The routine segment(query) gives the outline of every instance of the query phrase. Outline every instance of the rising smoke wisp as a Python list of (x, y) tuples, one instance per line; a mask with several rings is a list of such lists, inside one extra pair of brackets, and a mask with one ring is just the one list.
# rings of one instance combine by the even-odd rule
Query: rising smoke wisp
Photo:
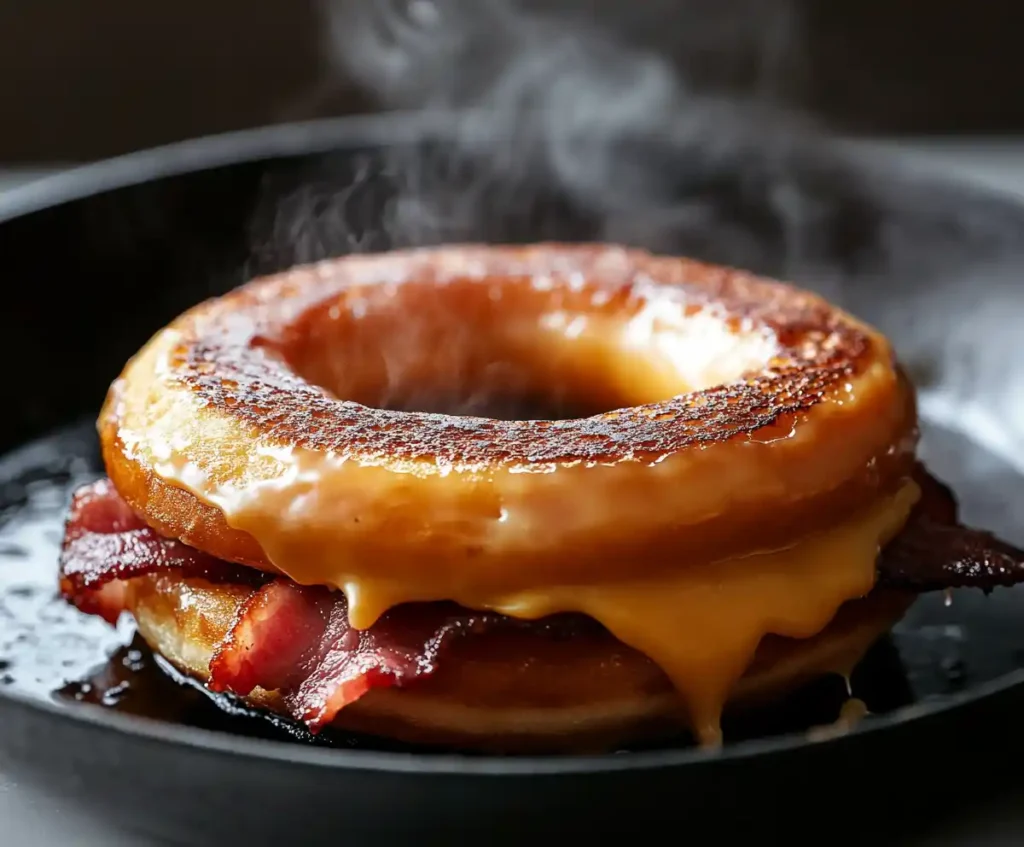
[[(1003, 365), (1009, 338), (964, 365), (964, 349), (976, 350), (978, 333), (991, 332), (990, 304), (1024, 313), (1017, 280), (1024, 224), (1015, 204), (961, 187), (907, 175), (883, 162), (866, 161), (806, 119), (779, 111), (773, 96), (799, 65), (799, 25), (792, 3), (740, 0), (633, 3), (506, 0), (325, 0), (325, 30), (338, 72), (358, 81), (382, 108), (406, 110), (430, 129), (432, 141), (367, 153), (358, 166), (321, 164), (293, 190), (274, 190), (255, 239), (272, 267), (355, 250), (464, 241), (603, 240), (694, 256), (795, 280), (864, 315), (894, 336), (908, 365), (923, 381), (936, 380), (966, 405), (978, 388), (979, 373), (1024, 380), (1024, 365)], [(747, 68), (748, 96), (725, 95), (716, 83), (728, 78), (730, 64)], [(936, 297), (952, 304), (937, 311), (948, 318), (916, 326)], [(984, 303), (975, 290), (979, 269), (989, 271)], [(880, 287), (900, 292), (878, 309)], [(1024, 437), (1024, 415), (1007, 408), (1019, 425)]]

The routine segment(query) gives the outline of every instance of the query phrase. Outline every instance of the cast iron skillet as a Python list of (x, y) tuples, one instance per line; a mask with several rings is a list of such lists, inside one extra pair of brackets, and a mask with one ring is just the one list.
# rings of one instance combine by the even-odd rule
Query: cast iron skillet
[[(56, 697), (18, 679), (46, 678), (63, 652), (82, 648), (80, 636), (53, 637), (52, 607), (35, 605), (22, 635), (3, 644), (8, 686), (0, 685), (0, 761), (9, 772), (136, 831), (177, 844), (454, 842), (475, 835), (493, 843), (626, 832), (640, 838), (669, 825), (674, 839), (813, 834), (822, 841), (843, 842), (869, 831), (877, 839), (941, 821), (945, 812), (1013, 786), (992, 779), (991, 761), (1024, 753), (1016, 722), (1024, 707), (1022, 600), (1016, 591), (958, 597), (948, 611), (937, 596), (924, 600), (881, 660), (901, 667), (895, 699), (852, 731), (823, 738), (800, 732), (748, 739), (713, 755), (682, 749), (647, 750), (597, 757), (508, 759), (314, 746), (245, 724), (177, 723)], [(335, 120), (204, 139), (83, 168), (10, 195), (0, 204), (0, 255), (5, 297), (0, 317), (4, 403), (0, 435), (0, 516), (13, 520), (42, 484), (97, 472), (90, 424), (109, 381), (149, 335), (181, 310), (254, 274), (351, 248), (445, 239), (451, 230), (416, 236), (380, 228), (396, 190), (387, 171), (411, 149), (445, 147), (444, 131), (396, 116)], [(1016, 323), (1023, 314), (1017, 245), (1024, 243), (1024, 210), (1010, 201), (963, 187), (893, 174), (867, 162), (818, 166), (794, 180), (804, 197), (820, 205), (812, 248), (778, 250), (778, 227), (766, 200), (774, 186), (752, 196), (728, 181), (681, 186), (760, 248), (741, 257), (759, 270), (792, 274), (892, 332), (925, 394), (926, 450), (932, 467), (958, 488), (968, 520), (1022, 541), (1024, 486), (1012, 450), (1021, 431), (1010, 410), (1017, 379)], [(549, 184), (534, 188), (530, 211), (504, 219), (493, 211), (456, 237), (516, 240), (603, 237), (615, 230)], [(730, 261), (730, 243), (680, 225), (674, 245), (712, 260)], [(308, 186), (351, 187), (342, 214)], [(0, 568), (26, 568), (7, 552), (0, 532)], [(52, 565), (46, 558), (29, 563), (45, 586)], [(0, 614), (19, 615), (10, 596)], [(296, 201), (312, 218), (299, 221)], [(39, 667), (18, 666), (25, 654)]]

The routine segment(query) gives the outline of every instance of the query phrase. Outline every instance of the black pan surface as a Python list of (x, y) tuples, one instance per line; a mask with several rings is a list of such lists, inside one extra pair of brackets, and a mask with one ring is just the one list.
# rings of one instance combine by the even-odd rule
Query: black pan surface
[[(1024, 544), (1024, 368), (1018, 342), (1024, 299), (1019, 279), (1024, 210), (1011, 201), (957, 185), (891, 172), (884, 163), (816, 154), (785, 178), (815, 215), (794, 221), (772, 201), (778, 186), (759, 163), (739, 162), (735, 181), (680, 182), (680, 203), (698, 204), (722, 226), (709, 228), (686, 216), (629, 232), (551, 178), (512, 188), (486, 162), (468, 166), (437, 123), (396, 116), (321, 122), (203, 140), (85, 168), (11, 195), (0, 206), (0, 254), (8, 294), (0, 320), (7, 404), (0, 423), (0, 750), (4, 769), (136, 831), (174, 843), (393, 843), (406, 839), (455, 844), (474, 834), (491, 842), (625, 832), (641, 836), (666, 826), (718, 836), (815, 834), (822, 840), (892, 839), (942, 823), (943, 814), (1018, 786), (991, 769), (1024, 751), (1015, 720), (1024, 706), (1024, 592), (926, 596), (853, 677), (853, 692), (874, 714), (850, 727), (829, 727), (848, 696), (840, 680), (826, 681), (752, 724), (733, 726), (725, 750), (708, 755), (685, 745), (575, 758), (495, 758), (394, 748), (371, 739), (329, 737), (313, 743), (289, 726), (213, 707), (204, 694), (170, 680), (127, 628), (115, 632), (64, 607), (53, 595), (56, 550), (69, 488), (100, 473), (92, 421), (109, 381), (145, 338), (188, 305), (261, 272), (351, 250), (456, 240), (612, 239), (702, 256), (796, 279), (853, 309), (891, 334), (922, 391), (925, 460), (959, 492), (965, 520)], [(395, 203), (435, 196), (439, 185), (477, 191), (477, 211), (429, 228), (396, 225)], [(751, 167), (764, 184), (751, 191)]]

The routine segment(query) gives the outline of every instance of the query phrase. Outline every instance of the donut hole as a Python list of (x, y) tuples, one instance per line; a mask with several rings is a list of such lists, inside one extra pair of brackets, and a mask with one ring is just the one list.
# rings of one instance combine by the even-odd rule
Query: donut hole
[(632, 297), (626, 299), (595, 295), (578, 286), (543, 290), (520, 280), (456, 280), (442, 286), (410, 283), (399, 286), (369, 286), (307, 310), (282, 333), (278, 350), (295, 374), (337, 398), (380, 409), (514, 420), (563, 420), (587, 417), (626, 407), (654, 403), (735, 380), (752, 370), (761, 370), (777, 348), (773, 336), (743, 330), (703, 311), (688, 310), (684, 303)]

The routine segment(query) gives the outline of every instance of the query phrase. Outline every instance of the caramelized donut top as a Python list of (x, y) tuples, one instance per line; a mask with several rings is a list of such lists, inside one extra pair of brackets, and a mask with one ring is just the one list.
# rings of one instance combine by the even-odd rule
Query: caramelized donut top
[[(791, 416), (853, 389), (848, 380), (871, 358), (891, 357), (883, 339), (814, 295), (737, 271), (613, 247), (541, 245), (527, 248), (462, 247), (346, 258), (259, 281), (196, 308), (177, 322), (180, 339), (170, 359), (174, 377), (199, 398), (277, 441), (365, 460), (423, 460), (442, 468), (652, 461), (687, 448), (735, 439), (783, 436)], [(457, 382), (470, 392), (545, 394), (555, 385), (587, 406), (613, 409), (573, 419), (503, 420), (479, 414), (447, 414), (408, 408), (417, 396), (450, 393)]]

